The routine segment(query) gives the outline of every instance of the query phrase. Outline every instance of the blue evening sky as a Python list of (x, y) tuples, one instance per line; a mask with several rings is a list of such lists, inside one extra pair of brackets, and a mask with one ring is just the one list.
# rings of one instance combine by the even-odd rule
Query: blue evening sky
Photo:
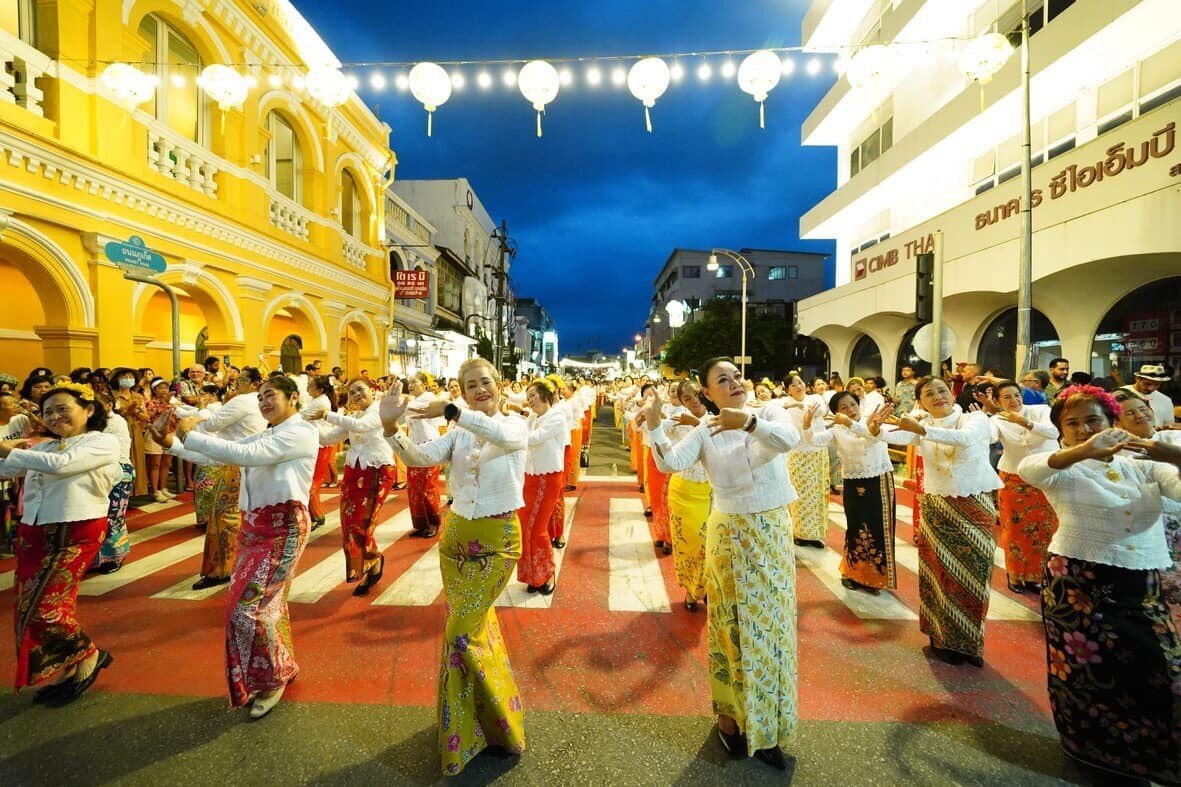
[[(399, 159), (397, 178), (468, 178), (495, 221), (504, 218), (520, 249), (512, 273), (518, 295), (537, 297), (557, 320), (563, 354), (594, 348), (616, 353), (644, 325), (656, 275), (674, 247), (775, 248), (832, 253), (831, 244), (798, 240), (798, 217), (834, 189), (835, 150), (800, 147), (800, 125), (834, 80), (831, 57), (820, 77), (804, 74), (805, 56), (798, 56), (797, 70), (772, 93), (767, 105), (767, 129), (761, 132), (754, 100), (716, 73), (723, 60), (714, 58), (714, 80), (704, 85), (693, 75), (700, 61), (683, 61), (687, 75), (655, 105), (653, 135), (645, 133), (642, 107), (624, 87), (588, 88), (577, 65), (575, 84), (564, 88), (545, 116), (545, 137), (535, 138), (534, 112), (516, 88), (504, 88), (495, 69), (496, 87), (484, 93), (474, 85), (477, 68), (462, 69), (469, 84), (435, 114), (433, 138), (425, 136), (425, 113), (408, 93), (362, 87), (362, 96), (394, 130), (390, 142)], [(344, 62), (528, 58), (698, 51), (798, 45), (807, 0), (637, 0), (381, 3), (364, 0), (296, 0), (300, 10)]]

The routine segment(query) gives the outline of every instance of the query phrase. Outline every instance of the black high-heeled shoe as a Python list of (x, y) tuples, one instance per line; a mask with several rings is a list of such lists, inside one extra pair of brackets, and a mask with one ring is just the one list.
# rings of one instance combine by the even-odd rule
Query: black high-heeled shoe
[(746, 741), (745, 736), (740, 733), (726, 733), (720, 727), (716, 726), (716, 730), (718, 738), (723, 748), (731, 757), (736, 759), (745, 758), (747, 754)]
[(754, 757), (764, 763), (778, 770), (785, 771), (787, 766), (785, 757), (778, 745), (770, 748), (756, 751)]

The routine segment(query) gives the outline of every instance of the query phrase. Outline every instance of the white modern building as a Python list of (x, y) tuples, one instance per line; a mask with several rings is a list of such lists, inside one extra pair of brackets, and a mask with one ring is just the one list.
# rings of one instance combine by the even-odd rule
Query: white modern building
[[(968, 43), (986, 32), (1019, 33), (1022, 3), (1011, 0), (815, 0), (805, 18), (802, 38), (806, 48), (843, 51), (847, 57), (872, 44), (887, 45), (891, 58), (879, 77), (853, 87), (846, 72), (808, 117), (801, 132), (804, 144), (838, 147), (838, 187), (800, 220), (801, 238), (837, 240), (836, 288), (799, 302), (800, 331), (826, 343), (833, 371), (894, 377), (901, 363), (914, 363), (915, 256), (932, 248), (937, 230), (943, 234), (945, 323), (955, 333), (954, 356), (1013, 372), (1020, 249), (1021, 67), (1018, 51), (985, 84), (970, 80), (961, 69)], [(1079, 371), (1127, 377), (1143, 362), (1161, 362), (1181, 368), (1181, 111), (1181, 8), (1175, 0), (1027, 0), (1030, 23), (1034, 341), (1039, 366), (1060, 353)]]

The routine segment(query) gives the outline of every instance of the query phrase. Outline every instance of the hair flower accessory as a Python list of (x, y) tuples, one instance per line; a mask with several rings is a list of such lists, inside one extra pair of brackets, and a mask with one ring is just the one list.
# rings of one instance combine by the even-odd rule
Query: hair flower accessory
[(52, 387), (47, 395), (61, 391), (70, 391), (86, 402), (95, 402), (95, 393), (91, 385), (86, 384), (59, 382)]

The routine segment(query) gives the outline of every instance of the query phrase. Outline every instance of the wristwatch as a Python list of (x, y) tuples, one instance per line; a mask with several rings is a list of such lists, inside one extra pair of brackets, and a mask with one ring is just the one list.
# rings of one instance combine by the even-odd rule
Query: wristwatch
[(444, 410), (444, 419), (449, 422), (454, 422), (458, 420), (460, 413), (459, 408), (453, 403), (448, 403)]
[(743, 432), (752, 433), (757, 424), (757, 416), (751, 413), (748, 417), (747, 421), (743, 428)]

